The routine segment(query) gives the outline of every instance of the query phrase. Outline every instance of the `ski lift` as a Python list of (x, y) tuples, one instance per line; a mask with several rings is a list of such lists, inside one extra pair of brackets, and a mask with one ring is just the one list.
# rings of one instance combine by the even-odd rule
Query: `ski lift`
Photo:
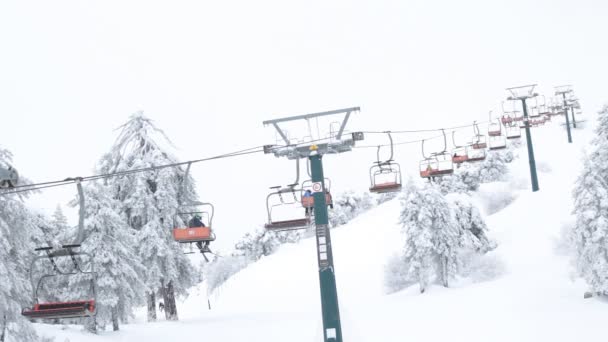
[(378, 146), (377, 153), (377, 161), (370, 168), (370, 180), (371, 184), (369, 191), (373, 193), (388, 193), (401, 191), (402, 185), (402, 181), (400, 165), (393, 160), (394, 152), (394, 144), (390, 132), (386, 132), (388, 135), (390, 143), (390, 155), (388, 159), (384, 161), (380, 161), (380, 152), (381, 146)]
[[(475, 134), (472, 141), (471, 146), (475, 149), (486, 149), (487, 147), (486, 136), (480, 134), (479, 128), (476, 122), (474, 122), (473, 126)], [(485, 153), (484, 151), (484, 157), (481, 159), (485, 158)]]
[[(91, 317), (96, 315), (96, 274), (94, 266), (94, 260), (90, 254), (78, 250), (84, 240), (84, 220), (85, 206), (84, 195), (80, 181), (80, 179), (66, 179), (76, 181), (79, 195), (79, 221), (77, 237), (72, 244), (63, 245), (60, 249), (55, 250), (49, 246), (34, 249), (38, 252), (45, 252), (45, 255), (40, 255), (34, 258), (31, 264), (30, 271), (30, 275), (33, 291), (33, 307), (22, 309), (22, 315), (31, 319), (67, 319), (87, 317)], [(81, 299), (72, 301), (50, 302), (40, 302), (39, 291), (44, 282), (48, 279), (56, 277), (69, 277), (81, 274), (90, 275), (91, 292), (91, 296), (85, 299)], [(39, 268), (42, 260), (48, 260), (52, 267), (52, 271), (43, 275), (36, 280), (35, 275), (35, 270)], [(69, 258), (73, 266), (71, 270), (66, 270), (59, 267), (57, 260), (61, 258)], [(83, 258), (88, 260), (89, 269), (83, 269), (81, 265), (86, 264), (78, 261)]]
[(446, 147), (447, 147), (445, 131), (442, 129), (444, 140), (444, 147), (442, 151), (438, 152), (432, 153), (428, 156), (425, 155), (424, 148), (424, 139), (422, 142), (422, 154), (424, 159), (420, 161), (419, 168), (421, 178), (426, 178), (433, 179), (434, 177), (447, 175), (452, 174), (454, 170), (453, 165), (452, 157), (446, 151)]
[(281, 231), (302, 229), (306, 229), (311, 223), (311, 215), (308, 214), (308, 208), (305, 208), (305, 217), (285, 220), (276, 220), (273, 214), (273, 209), (290, 206), (294, 207), (294, 204), (303, 205), (302, 199), (297, 196), (301, 197), (303, 193), (301, 188), (296, 188), (299, 184), (299, 177), (300, 173), (299, 166), (299, 158), (296, 158), (296, 179), (294, 182), (283, 187), (279, 185), (271, 187), (272, 192), (268, 194), (266, 202), (268, 221), (264, 226), (266, 230), (273, 231)]
[(13, 166), (0, 164), (0, 189), (8, 189), (13, 188), (18, 185), (19, 177), (17, 170), (12, 167)]

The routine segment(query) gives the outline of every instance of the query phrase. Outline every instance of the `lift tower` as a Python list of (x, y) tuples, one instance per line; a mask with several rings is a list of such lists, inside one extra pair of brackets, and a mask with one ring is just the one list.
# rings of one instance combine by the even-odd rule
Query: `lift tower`
[(539, 190), (538, 180), (533, 147), (530, 126), (528, 112), (526, 102), (527, 98), (532, 98), (539, 95), (533, 91), (536, 85), (537, 84), (530, 85), (508, 88), (507, 89), (511, 95), (507, 99), (514, 101), (519, 100), (521, 101), (524, 115), (523, 121), (524, 120), (526, 135), (528, 153), (532, 187), (532, 191), (535, 192)]
[[(264, 152), (273, 154), (277, 157), (285, 157), (292, 159), (308, 158), (310, 165), (314, 202), (314, 217), (317, 247), (317, 253), (323, 324), (324, 342), (343, 342), (342, 335), (332, 249), (325, 192), (325, 178), (323, 173), (322, 158), (325, 154), (335, 154), (351, 151), (356, 141), (363, 140), (363, 132), (344, 134), (345, 127), (352, 112), (360, 111), (360, 107), (354, 107), (324, 112), (301, 115), (264, 121), (264, 126), (273, 125), (285, 146), (269, 145), (264, 146)], [(317, 136), (314, 140), (310, 121), (315, 120), (317, 124), (320, 118), (343, 115), (342, 121), (337, 122), (337, 131), (332, 131), (334, 126), (330, 124), (329, 134), (325, 136)], [(302, 119), (307, 122), (309, 140), (300, 141), (295, 143), (288, 138), (288, 133), (281, 125), (302, 123)]]
[(562, 95), (563, 99), (563, 110), (565, 115), (566, 121), (566, 126), (568, 138), (568, 142), (572, 144), (572, 138), (568, 112), (568, 107), (569, 107), (567, 103), (566, 94), (568, 94), (572, 92), (571, 85), (562, 85), (560, 86), (556, 86), (555, 89), (555, 95), (557, 96)]

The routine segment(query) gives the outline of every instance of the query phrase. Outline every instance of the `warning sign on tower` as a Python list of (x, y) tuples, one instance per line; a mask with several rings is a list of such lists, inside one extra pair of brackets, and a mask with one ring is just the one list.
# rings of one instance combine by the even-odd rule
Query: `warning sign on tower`
[(316, 193), (318, 192), (322, 192), (322, 183), (320, 182), (314, 182), (312, 185), (312, 191)]

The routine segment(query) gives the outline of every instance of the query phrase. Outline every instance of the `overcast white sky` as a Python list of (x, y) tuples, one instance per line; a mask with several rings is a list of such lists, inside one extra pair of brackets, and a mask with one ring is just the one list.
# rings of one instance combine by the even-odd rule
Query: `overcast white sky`
[[(608, 49), (606, 45), (608, 2), (600, 0), (422, 1), (168, 1), (1, 1), (0, 9), (0, 144), (15, 153), (15, 164), (22, 174), (37, 182), (91, 174), (95, 161), (111, 146), (118, 126), (132, 113), (142, 109), (172, 138), (182, 159), (198, 158), (272, 142), (274, 134), (260, 123), (269, 118), (355, 106), (363, 108), (350, 125), (351, 130), (388, 130), (439, 127), (486, 119), (488, 110), (496, 110), (506, 95), (504, 87), (538, 82), (541, 93), (559, 84), (572, 83), (586, 112), (594, 112), (606, 99)], [(266, 187), (291, 181), (292, 164), (267, 155), (199, 164), (194, 169), (202, 199), (215, 202), (218, 246), (228, 248), (238, 236), (264, 222)], [(367, 187), (367, 172), (375, 151), (360, 151), (326, 158), (326, 174), (332, 177), (336, 190)], [(73, 196), (73, 188), (46, 191), (31, 204), (49, 210)], [(415, 172), (420, 155), (418, 146), (399, 149), (396, 156), (406, 170)], [(371, 137), (367, 143), (378, 143), (377, 137)]]

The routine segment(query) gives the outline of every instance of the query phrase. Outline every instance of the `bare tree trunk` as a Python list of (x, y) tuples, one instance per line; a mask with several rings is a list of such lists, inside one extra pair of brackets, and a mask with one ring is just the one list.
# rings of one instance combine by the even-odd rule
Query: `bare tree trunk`
[(147, 310), (148, 308), (147, 318), (148, 322), (151, 322), (156, 321), (157, 317), (156, 312), (156, 300), (155, 295), (153, 292), (147, 294)]
[(2, 327), (2, 328), (0, 336), (0, 342), (4, 342), (5, 341), (5, 337), (7, 322), (6, 313), (4, 316), (3, 314)]
[(448, 258), (446, 257), (442, 257), (441, 260), (442, 261), (441, 264), (442, 282), (443, 286), (447, 288), (449, 284), (448, 283)]
[(113, 331), (118, 331), (119, 329), (119, 322), (117, 310), (114, 306), (114, 308), (112, 308), (111, 316), (113, 328)]
[(421, 274), (419, 274), (419, 280), (418, 278), (419, 284), (419, 289), (420, 293), (424, 293), (426, 289), (426, 279), (422, 278), (425, 277)]
[(164, 311), (166, 320), (170, 320), (169, 312), (170, 314), (170, 307), (169, 309), (170, 304), (168, 301), (167, 295), (167, 291), (165, 287), (164, 280), (165, 279), (161, 279), (161, 286), (159, 290), (161, 295), (163, 299), (164, 307)]
[(167, 299), (165, 303), (166, 307), (166, 312), (168, 313), (167, 318), (169, 320), (176, 321), (178, 320), (178, 316), (174, 288), (172, 282), (169, 282), (166, 289), (166, 297)]
[(98, 330), (97, 327), (96, 316), (92, 316), (88, 318), (87, 318), (84, 324), (85, 328), (87, 331), (92, 333), (97, 334)]
[(171, 281), (165, 286), (164, 280), (161, 278), (161, 286), (160, 290), (163, 297), (164, 304), (164, 308), (166, 320), (174, 321), (178, 320), (176, 303), (174, 289)]

